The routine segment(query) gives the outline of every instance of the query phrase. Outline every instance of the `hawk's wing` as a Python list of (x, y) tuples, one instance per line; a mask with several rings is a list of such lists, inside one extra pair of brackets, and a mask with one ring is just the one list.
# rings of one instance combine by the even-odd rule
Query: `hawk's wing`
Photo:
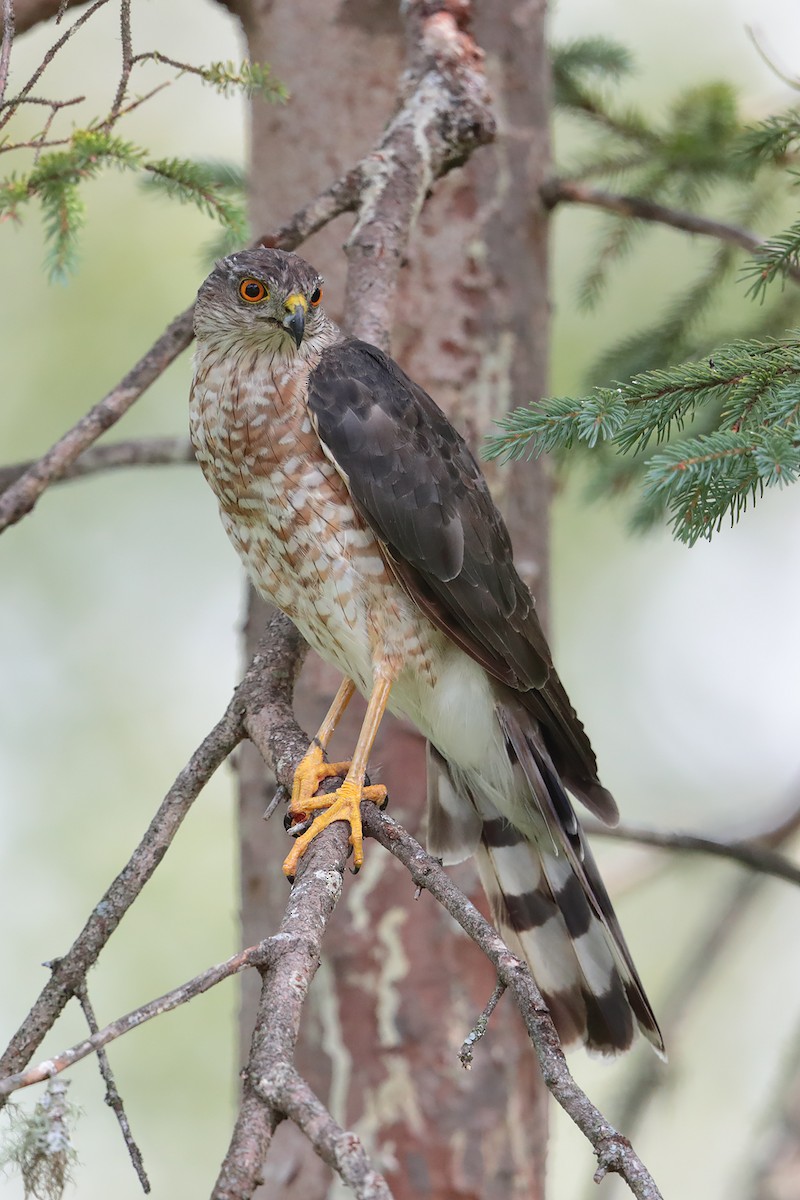
[(387, 550), (392, 566), (410, 593), (441, 628), (498, 679), (521, 691), (544, 684), (551, 668), (550, 655), (528, 591), (515, 570), (508, 533), (471, 452), (432, 399), (378, 349), (361, 341), (347, 340), (325, 351), (309, 382), (309, 408), (321, 442), (342, 476), (356, 505)]
[(380, 350), (356, 339), (347, 339), (325, 350), (309, 381), (309, 411), (324, 450), (342, 476), (356, 506), (382, 543), (386, 559), (401, 584), (431, 620), (497, 679), (515, 690), (542, 725), (569, 786), (596, 782), (596, 762), (588, 739), (555, 673), (530, 592), (515, 570), (509, 534), (474, 457), (435, 402)]

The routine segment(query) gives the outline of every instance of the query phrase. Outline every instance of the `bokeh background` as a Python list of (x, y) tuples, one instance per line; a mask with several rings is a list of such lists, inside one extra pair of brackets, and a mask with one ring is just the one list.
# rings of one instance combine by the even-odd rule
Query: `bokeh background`
[[(10, 1036), (45, 980), (43, 962), (63, 952), (137, 841), (164, 791), (225, 706), (238, 673), (243, 581), (199, 472), (180, 467), (120, 472), (50, 489), (34, 514), (3, 536), (0, 559), (0, 1031)], [(635, 539), (627, 533), (624, 503), (587, 505), (576, 477), (559, 493), (554, 516), (553, 637), (558, 666), (598, 750), (602, 771), (631, 822), (730, 833), (769, 820), (800, 786), (800, 488), (770, 495), (734, 529), (688, 551), (662, 531)], [(43, 239), (36, 218), (0, 227), (0, 461), (36, 456), (108, 389), (189, 301), (205, 272), (213, 225), (195, 211), (146, 195), (124, 176), (108, 175), (86, 189), (89, 211), (78, 273), (64, 286), (45, 282)], [(771, 1099), (795, 1047), (800, 1019), (799, 895), (785, 883), (766, 883), (684, 1023), (668, 1079), (635, 1142), (666, 1195), (691, 1200), (749, 1196), (750, 1165), (763, 1153)], [(114, 1044), (110, 1055), (157, 1198), (206, 1195), (228, 1141), (235, 1106), (236, 984), (232, 982)], [(238, 948), (232, 779), (224, 767), (193, 809), (168, 857), (90, 975), (91, 993), (101, 1024), (182, 981)], [(628, 0), (566, 0), (552, 12), (554, 37), (604, 33), (630, 45), (641, 68), (630, 93), (655, 112), (683, 85), (720, 77), (737, 83), (754, 120), (793, 102), (792, 94), (758, 58), (745, 32), (753, 24), (786, 69), (800, 75), (800, 13), (790, 0), (686, 0), (651, 7)], [(553, 392), (579, 392), (592, 356), (621, 331), (652, 320), (689, 270), (698, 247), (676, 232), (660, 230), (622, 273), (598, 312), (579, 313), (574, 295), (600, 219), (591, 213), (563, 212), (556, 218)], [(600, 851), (632, 949), (656, 1005), (735, 880), (737, 868), (708, 860), (670, 860), (602, 844)], [(160, 154), (245, 160), (245, 106), (185, 78), (130, 118), (126, 134)], [(140, 1194), (92, 1060), (71, 1071), (71, 1099), (84, 1110), (76, 1134), (81, 1163), (70, 1196), (127, 1200)], [(193, 62), (242, 58), (236, 24), (211, 0), (134, 5), (137, 42)], [(49, 90), (83, 91), (106, 107), (116, 83), (117, 16), (110, 5), (51, 69)], [(184, 433), (190, 365), (186, 354), (135, 407), (114, 436)], [(593, 1164), (588, 1144), (554, 1113), (550, 1194), (559, 1200), (590, 1193)], [(613, 1113), (640, 1049), (627, 1067), (573, 1059), (575, 1073), (596, 1101)], [(40, 29), (17, 42), (12, 83), (37, 64), (50, 40)], [(83, 1021), (70, 1009), (45, 1044), (42, 1057), (81, 1038)], [(22, 1197), (20, 1179), (0, 1176), (1, 1200)]]

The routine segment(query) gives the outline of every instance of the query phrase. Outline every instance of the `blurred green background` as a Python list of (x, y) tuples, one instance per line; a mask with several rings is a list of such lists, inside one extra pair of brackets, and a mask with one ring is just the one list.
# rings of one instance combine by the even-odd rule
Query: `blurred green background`
[[(0, 554), (0, 957), (7, 967), (0, 994), (0, 1027), (10, 1035), (46, 979), (43, 961), (62, 953), (138, 840), (162, 793), (226, 705), (240, 668), (237, 635), (244, 586), (209, 492), (196, 470), (181, 467), (123, 472), (51, 489), (34, 514), (4, 535)], [(585, 505), (577, 478), (558, 495), (554, 527), (553, 631), (558, 667), (597, 747), (603, 774), (632, 823), (734, 832), (777, 812), (800, 781), (800, 489), (768, 496), (736, 529), (688, 552), (663, 533), (630, 539), (624, 504)], [(78, 274), (62, 287), (45, 283), (41, 231), (34, 220), (0, 228), (0, 327), (2, 334), (0, 461), (36, 456), (108, 389), (189, 301), (205, 272), (204, 248), (216, 231), (202, 215), (143, 193), (126, 177), (109, 175), (88, 188), (89, 217)], [(747, 1195), (748, 1165), (761, 1147), (761, 1122), (800, 1020), (800, 967), (796, 941), (800, 896), (776, 881), (767, 884), (694, 1008), (674, 1054), (669, 1079), (635, 1143), (667, 1196), (707, 1200)], [(114, 1044), (110, 1055), (157, 1197), (207, 1195), (229, 1137), (235, 1102), (236, 984), (230, 983)], [(239, 946), (231, 778), (224, 767), (193, 809), (164, 865), (115, 935), (88, 982), (101, 1025), (230, 954)], [(552, 15), (554, 37), (603, 33), (629, 44), (639, 61), (636, 95), (654, 112), (685, 84), (717, 77), (737, 81), (754, 120), (793, 101), (756, 55), (744, 29), (754, 23), (785, 68), (800, 74), (800, 14), (790, 0), (707, 0), (646, 7), (629, 0), (566, 0)], [(661, 230), (623, 272), (596, 314), (578, 313), (574, 293), (601, 218), (586, 212), (563, 212), (556, 219), (554, 393), (580, 392), (590, 359), (609, 339), (654, 320), (665, 299), (677, 291), (698, 247), (676, 232)], [(650, 858), (639, 852), (599, 846), (624, 927), (656, 1008), (686, 950), (711, 917), (737, 868), (705, 860), (680, 860), (643, 885)], [(126, 133), (159, 154), (244, 159), (245, 105), (184, 79), (130, 118)], [(72, 1070), (72, 1098), (85, 1111), (76, 1132), (81, 1163), (70, 1196), (124, 1200), (141, 1195), (91, 1059)], [(136, 41), (197, 63), (242, 56), (237, 27), (215, 3), (135, 4)], [(114, 91), (117, 15), (110, 5), (52, 68), (49, 90), (87, 90), (101, 106)], [(186, 354), (136, 406), (111, 436), (184, 433), (190, 364)], [(553, 1118), (552, 1196), (558, 1200), (589, 1193), (594, 1160), (582, 1137), (558, 1114)], [(627, 1066), (572, 1059), (575, 1073), (601, 1107), (621, 1097), (641, 1049)], [(51, 34), (39, 29), (16, 46), (12, 85), (40, 60)], [(71, 1008), (45, 1043), (41, 1057), (81, 1038), (84, 1024)], [(0, 1177), (1, 1200), (21, 1198), (21, 1182)]]

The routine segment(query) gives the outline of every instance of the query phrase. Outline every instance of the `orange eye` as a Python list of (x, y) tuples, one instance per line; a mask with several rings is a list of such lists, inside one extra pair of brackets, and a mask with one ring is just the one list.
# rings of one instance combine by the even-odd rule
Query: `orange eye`
[(256, 303), (269, 298), (269, 294), (263, 283), (253, 278), (246, 278), (239, 284), (239, 293), (242, 299), (250, 303)]
[(309, 302), (311, 307), (317, 307), (321, 301), (323, 293), (321, 288), (317, 287), (311, 296)]

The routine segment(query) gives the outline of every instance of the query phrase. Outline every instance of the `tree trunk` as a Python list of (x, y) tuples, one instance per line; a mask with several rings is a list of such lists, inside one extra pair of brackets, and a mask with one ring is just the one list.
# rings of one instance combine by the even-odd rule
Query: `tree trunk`
[[(536, 1200), (543, 1195), (546, 1130), (545, 1092), (521, 1025), (501, 1003), (469, 1074), (460, 1067), (456, 1052), (495, 985), (490, 967), (424, 893), (416, 903), (406, 878), (380, 847), (368, 843), (364, 868), (340, 908), (315, 987), (298, 1055), (300, 1069), (339, 1121), (359, 1134), (399, 1200)], [(485, 52), (500, 125), (498, 141), (439, 184), (420, 218), (399, 295), (391, 348), (406, 370), (435, 397), (477, 449), (492, 419), (512, 406), (543, 393), (548, 329), (546, 217), (536, 199), (549, 165), (548, 71), (544, 47), (544, 3), (484, 0), (476, 34)], [(271, 229), (363, 155), (378, 137), (393, 108), (404, 53), (397, 5), (389, 0), (296, 0), (290, 5), (236, 0), (253, 60), (267, 62), (292, 93), (288, 106), (277, 108), (256, 100), (252, 110), (252, 217), (255, 231)], [(267, 827), (261, 819), (268, 791), (261, 759), (248, 744), (239, 759), (243, 944), (253, 944), (275, 926), (287, 897), (279, 865), (289, 846), (279, 816)], [(491, 484), (509, 520), (520, 568), (543, 603), (547, 584), (548, 486), (543, 472), (526, 466), (523, 473), (491, 469)], [(424, 741), (409, 725), (387, 718), (372, 757), (372, 773), (389, 787), (392, 815), (418, 835), (425, 811)], [(288, 1122), (277, 1132), (259, 1194), (274, 1200), (318, 1200), (338, 1193), (330, 1173)], [(300, 249), (325, 274), (328, 311), (343, 323), (346, 219), (340, 219)], [(297, 691), (298, 718), (313, 733), (338, 683), (336, 673), (309, 654)], [(333, 743), (333, 757), (348, 757), (364, 708), (354, 702)], [(249, 1044), (258, 980), (243, 996), (242, 1048)], [(455, 872), (459, 884), (485, 909), (473, 867), (467, 863)], [(249, 655), (260, 627), (260, 605), (251, 602), (247, 625)]]

